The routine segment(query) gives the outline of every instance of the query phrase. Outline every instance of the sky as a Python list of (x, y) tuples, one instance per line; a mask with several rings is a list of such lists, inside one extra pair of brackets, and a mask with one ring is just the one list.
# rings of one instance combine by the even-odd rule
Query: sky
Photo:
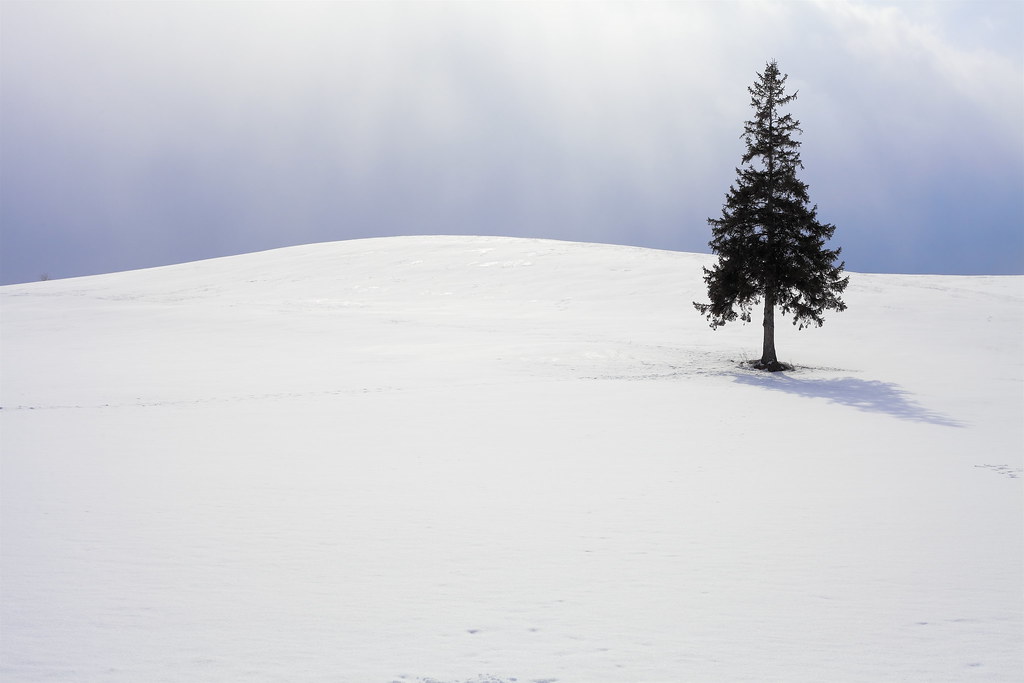
[(851, 271), (958, 274), (1024, 274), (1024, 2), (522, 2), (4, 2), (0, 4), (0, 284), (143, 268), (306, 243), (407, 234), (505, 234), (709, 253), (707, 218), (718, 216), (743, 152), (742, 125), (752, 114), (747, 88), (773, 58), (799, 96), (787, 109), (802, 123), (802, 172), (820, 220), (837, 225), (834, 241)]

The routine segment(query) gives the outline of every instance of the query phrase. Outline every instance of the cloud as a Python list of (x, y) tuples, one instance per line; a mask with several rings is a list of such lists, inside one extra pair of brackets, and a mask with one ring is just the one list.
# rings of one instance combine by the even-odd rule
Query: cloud
[(851, 3), (98, 3), (5, 3), (2, 8), (3, 200), (3, 281), (51, 271), (58, 275), (137, 267), (304, 242), (386, 234), (446, 232), (516, 234), (705, 251), (708, 216), (717, 214), (742, 152), (742, 121), (749, 116), (747, 88), (766, 60), (775, 57), (801, 93), (792, 110), (803, 123), (806, 179), (825, 219), (836, 223), (850, 266), (868, 270), (1010, 268), (1006, 250), (978, 253), (967, 262), (939, 248), (918, 249), (936, 235), (957, 231), (949, 220), (936, 227), (935, 199), (966, 185), (993, 209), (986, 223), (1019, 219), (1007, 197), (1021, 173), (1021, 68), (1001, 21), (963, 20), (987, 13), (956, 2), (957, 13)]
[[(1011, 53), (997, 53), (987, 46), (964, 40), (953, 33), (956, 24), (940, 24), (932, 12), (926, 21), (897, 6), (820, 2), (821, 13), (833, 26), (848, 54), (862, 63), (864, 75), (882, 92), (890, 96), (902, 94), (914, 124), (928, 133), (935, 133), (939, 125), (950, 123), (941, 110), (927, 110), (921, 105), (931, 105), (943, 101), (960, 109), (971, 109), (1010, 141), (1019, 144), (1024, 140), (1024, 132), (1020, 125), (1024, 94), (1019, 86), (1023, 75), (1019, 48)], [(957, 12), (943, 18), (949, 22), (959, 21), (961, 13)], [(1016, 24), (1024, 23), (1024, 12), (1018, 7)], [(915, 108), (911, 104), (922, 99), (923, 103)], [(939, 6), (958, 7), (956, 2)], [(917, 5), (909, 5), (906, 10), (913, 10)]]
[[(1024, 181), (1024, 128), (1024, 90), (1019, 48), (996, 53), (975, 29), (957, 31), (963, 20), (963, 3), (941, 3), (942, 13), (919, 11), (925, 4), (885, 5), (819, 2), (819, 6), (841, 57), (842, 87), (810, 90), (811, 112), (806, 116), (811, 126), (827, 125), (808, 158), (821, 166), (826, 178), (843, 178), (847, 197), (827, 192), (822, 199), (866, 233), (865, 245), (890, 252), (889, 259), (880, 261), (875, 269), (900, 269), (899, 262), (910, 263), (923, 254), (941, 255), (947, 272), (985, 271), (985, 263), (1001, 272), (1019, 272), (1024, 264), (1024, 248), (1018, 227), (1024, 219), (1019, 193)], [(1016, 27), (1024, 17), (1019, 7), (1008, 3), (994, 7), (1016, 15)], [(984, 15), (988, 3), (980, 3), (972, 16)], [(1002, 255), (994, 255), (994, 244), (1001, 244)]]

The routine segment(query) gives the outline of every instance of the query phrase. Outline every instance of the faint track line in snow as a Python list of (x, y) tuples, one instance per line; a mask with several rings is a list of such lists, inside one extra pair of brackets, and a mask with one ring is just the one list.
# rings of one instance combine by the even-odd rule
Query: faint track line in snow
[[(448, 681), (432, 678), (416, 678), (410, 683), (555, 683), (559, 680), (555, 678), (524, 679), (512, 677), (508, 678), (501, 678), (489, 675), (480, 674), (476, 678), (470, 679)], [(409, 680), (406, 676), (401, 676), (392, 683), (403, 683)]]
[(30, 411), (88, 409), (105, 409), (175, 407), (233, 403), (248, 401), (305, 399), (310, 398), (346, 395), (354, 395), (403, 391), (403, 387), (374, 387), (291, 392), (281, 392), (250, 394), (237, 394), (187, 399), (141, 399), (131, 401), (53, 405), (26, 405), (0, 406), (0, 411)]

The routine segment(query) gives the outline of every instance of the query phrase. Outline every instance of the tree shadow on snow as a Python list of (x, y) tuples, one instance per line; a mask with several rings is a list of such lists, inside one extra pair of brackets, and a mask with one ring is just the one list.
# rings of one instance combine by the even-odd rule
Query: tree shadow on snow
[(817, 379), (799, 379), (785, 373), (774, 373), (770, 375), (763, 373), (737, 373), (734, 379), (740, 383), (810, 398), (824, 398), (831, 402), (856, 408), (867, 412), (884, 413), (900, 419), (952, 427), (964, 427), (963, 423), (926, 408), (914, 401), (910, 394), (895, 384), (874, 380), (865, 380), (853, 378)]

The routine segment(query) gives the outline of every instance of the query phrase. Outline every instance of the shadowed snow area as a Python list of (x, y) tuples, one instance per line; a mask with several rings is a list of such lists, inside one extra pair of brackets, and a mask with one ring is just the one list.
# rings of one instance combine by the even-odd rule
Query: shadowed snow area
[(867, 411), (883, 413), (903, 419), (949, 426), (962, 426), (962, 424), (943, 415), (927, 409), (916, 403), (909, 393), (892, 383), (848, 377), (833, 379), (802, 379), (789, 373), (769, 376), (759, 372), (757, 376), (748, 373), (736, 375), (737, 382), (811, 398), (824, 398), (833, 403), (850, 406)]
[(830, 316), (822, 329), (777, 328), (779, 358), (797, 366), (793, 373), (759, 374), (744, 363), (759, 356), (760, 326), (733, 325), (712, 332), (690, 303), (704, 298), (701, 270), (710, 256), (602, 245), (490, 237), (402, 237), (312, 245), (149, 270), (0, 287), (0, 678), (6, 681), (330, 681), (334, 683), (604, 683), (703, 681), (1014, 681), (1023, 669), (1024, 277), (851, 275), (847, 312)]

